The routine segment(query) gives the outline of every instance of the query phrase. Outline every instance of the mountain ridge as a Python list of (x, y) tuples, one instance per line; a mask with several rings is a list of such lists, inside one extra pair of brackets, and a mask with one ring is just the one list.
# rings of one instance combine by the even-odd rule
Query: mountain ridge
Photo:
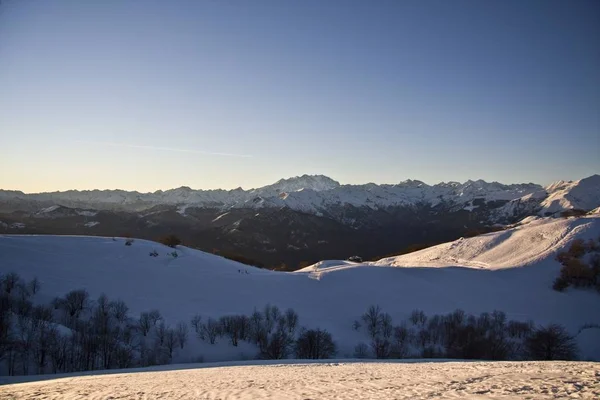
[[(381, 207), (427, 205), (435, 207), (443, 203), (451, 205), (458, 209), (461, 205), (470, 210), (476, 208), (473, 201), (494, 202), (505, 202), (540, 200), (540, 204), (535, 205), (549, 215), (569, 209), (581, 207), (587, 211), (600, 205), (600, 175), (595, 175), (575, 181), (559, 181), (545, 187), (533, 183), (505, 184), (480, 180), (468, 180), (463, 183), (451, 181), (430, 185), (418, 180), (407, 180), (394, 184), (379, 184), (369, 183), (357, 185), (342, 184), (324, 175), (305, 175), (279, 180), (273, 184), (246, 190), (239, 188), (228, 190), (222, 189), (198, 190), (183, 186), (178, 188), (145, 193), (121, 190), (74, 190), (28, 194), (18, 191), (0, 190), (0, 202), (18, 207), (19, 202), (28, 201), (46, 206), (59, 205), (69, 207), (88, 207), (100, 209), (121, 209), (129, 211), (139, 211), (157, 205), (185, 205), (206, 208), (218, 208), (223, 209), (242, 208), (287, 207), (292, 209), (317, 215), (326, 214), (330, 207), (349, 205), (356, 207), (365, 207), (376, 210)], [(583, 197), (586, 201), (578, 201)]]

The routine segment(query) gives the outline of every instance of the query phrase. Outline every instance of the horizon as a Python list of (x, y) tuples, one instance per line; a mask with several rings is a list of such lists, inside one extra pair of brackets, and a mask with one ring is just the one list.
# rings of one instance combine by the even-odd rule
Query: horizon
[(94, 191), (115, 191), (136, 192), (142, 194), (153, 194), (159, 192), (164, 192), (184, 188), (194, 191), (214, 191), (218, 190), (229, 191), (239, 190), (248, 191), (259, 189), (276, 184), (282, 180), (288, 181), (305, 177), (322, 177), (330, 179), (342, 186), (362, 186), (371, 184), (380, 185), (395, 185), (404, 183), (408, 181), (418, 181), (430, 187), (442, 184), (455, 183), (463, 185), (469, 182), (483, 181), (484, 183), (491, 184), (496, 183), (504, 185), (526, 185), (531, 184), (538, 185), (544, 188), (559, 182), (572, 182), (600, 175), (594, 174), (577, 179), (571, 180), (559, 180), (553, 181), (548, 184), (542, 184), (535, 182), (501, 182), (488, 180), (479, 178), (477, 179), (468, 179), (465, 181), (458, 181), (450, 180), (431, 183), (418, 179), (408, 179), (397, 182), (384, 182), (378, 183), (374, 182), (352, 183), (344, 183), (339, 180), (323, 174), (305, 174), (301, 175), (281, 178), (277, 181), (254, 187), (247, 187), (239, 186), (228, 188), (198, 188), (185, 185), (175, 187), (158, 189), (151, 191), (142, 191), (133, 189), (113, 188), (72, 189), (37, 192), (27, 192), (17, 189), (4, 188), (0, 187), (0, 191), (12, 191), (21, 192), (25, 194), (42, 194), (61, 193), (71, 191), (87, 192)]
[(572, 181), (600, 173), (600, 52), (600, 3), (592, 0), (573, 2), (550, 0), (477, 2), (471, 0), (415, 2), (307, 1), (299, 3), (262, 0), (254, 2), (134, 1), (76, 2), (65, 0), (32, 2), (0, 1), (0, 146), (2, 150), (0, 188), (31, 193), (109, 188), (146, 193), (186, 186), (203, 190), (263, 187), (286, 175), (323, 174), (346, 184), (385, 183), (416, 179), (426, 182), (484, 180), (490, 182), (533, 182), (545, 186), (559, 180)]

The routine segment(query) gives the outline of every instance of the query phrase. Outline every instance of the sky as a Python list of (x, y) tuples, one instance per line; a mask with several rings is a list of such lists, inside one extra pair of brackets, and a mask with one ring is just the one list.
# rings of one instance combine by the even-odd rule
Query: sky
[(200, 189), (265, 186), (282, 178), (307, 174), (324, 174), (344, 183), (394, 183), (413, 178), (430, 183), (476, 179), (514, 183), (580, 179), (600, 171), (600, 1), (563, 1), (329, 0), (223, 0), (155, 1), (1, 0), (0, 5), (0, 188), (33, 192), (92, 188), (149, 191), (185, 186)]

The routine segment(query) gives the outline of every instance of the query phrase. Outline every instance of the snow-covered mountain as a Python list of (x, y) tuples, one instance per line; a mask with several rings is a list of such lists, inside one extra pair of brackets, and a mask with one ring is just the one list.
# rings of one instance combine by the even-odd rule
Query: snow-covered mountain
[(576, 181), (571, 181), (567, 182), (561, 181), (553, 184), (546, 188), (548, 195), (541, 203), (542, 208), (539, 213), (550, 214), (554, 214), (564, 210), (573, 209), (589, 211), (600, 206), (600, 175), (595, 175)]
[(587, 210), (600, 206), (600, 176), (596, 175), (573, 182), (559, 182), (544, 188), (533, 183), (508, 185), (480, 180), (461, 183), (452, 182), (429, 185), (421, 181), (409, 180), (395, 184), (384, 184), (342, 185), (330, 178), (320, 175), (304, 176), (281, 180), (271, 185), (249, 190), (239, 188), (232, 190), (196, 190), (186, 187), (151, 193), (130, 192), (121, 190), (104, 190), (52, 192), (48, 193), (26, 194), (21, 192), (0, 190), (0, 206), (4, 208), (20, 209), (34, 207), (60, 205), (64, 206), (102, 209), (139, 210), (159, 205), (183, 205), (206, 208), (243, 208), (284, 207), (317, 215), (327, 215), (332, 207), (347, 206), (374, 209), (390, 207), (424, 205), (434, 208), (442, 204), (455, 210), (463, 209), (471, 211), (486, 203), (509, 203), (498, 215), (510, 215), (521, 210), (523, 204), (533, 204), (532, 209), (537, 212), (551, 214), (573, 208)]
[(483, 181), (451, 182), (429, 185), (419, 180), (409, 180), (395, 184), (344, 185), (322, 175), (304, 176), (280, 180), (274, 184), (249, 190), (196, 190), (186, 187), (151, 193), (130, 192), (118, 190), (73, 191), (35, 194), (0, 190), (0, 233), (87, 234), (113, 236), (128, 234), (148, 239), (154, 239), (174, 232), (188, 245), (212, 252), (240, 255), (258, 264), (273, 268), (285, 265), (285, 269), (294, 269), (325, 258), (346, 258), (352, 255), (373, 259), (455, 239), (497, 229), (499, 225), (513, 224), (529, 216), (551, 216), (580, 215), (600, 207), (600, 176), (596, 175), (574, 182), (559, 182), (545, 188), (532, 183), (509, 185)]

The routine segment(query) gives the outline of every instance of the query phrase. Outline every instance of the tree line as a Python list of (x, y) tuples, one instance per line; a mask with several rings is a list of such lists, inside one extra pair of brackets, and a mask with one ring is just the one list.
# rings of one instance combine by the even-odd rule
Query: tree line
[[(132, 316), (127, 305), (121, 300), (110, 299), (104, 294), (93, 300), (85, 289), (73, 290), (42, 305), (38, 298), (41, 288), (39, 280), (24, 281), (15, 272), (0, 276), (0, 374), (21, 375), (59, 373), (107, 369), (140, 367), (172, 363), (177, 352), (185, 350), (191, 340), (199, 340), (210, 346), (223, 341), (234, 347), (244, 341), (256, 347), (256, 359), (324, 359), (338, 356), (338, 347), (330, 333), (322, 329), (301, 328), (299, 315), (292, 309), (282, 310), (274, 305), (267, 305), (247, 315), (227, 315), (217, 318), (195, 315), (188, 321), (180, 321), (171, 327), (157, 310), (151, 310)], [(446, 315), (428, 316), (416, 309), (406, 321), (394, 326), (391, 316), (377, 306), (371, 306), (349, 329), (363, 332), (368, 341), (357, 345), (353, 356), (359, 358), (383, 358), (432, 357), (505, 360), (538, 359), (576, 359), (577, 349), (573, 338), (562, 326), (535, 327), (531, 322), (509, 321), (504, 313), (497, 311), (474, 316), (459, 310)]]

